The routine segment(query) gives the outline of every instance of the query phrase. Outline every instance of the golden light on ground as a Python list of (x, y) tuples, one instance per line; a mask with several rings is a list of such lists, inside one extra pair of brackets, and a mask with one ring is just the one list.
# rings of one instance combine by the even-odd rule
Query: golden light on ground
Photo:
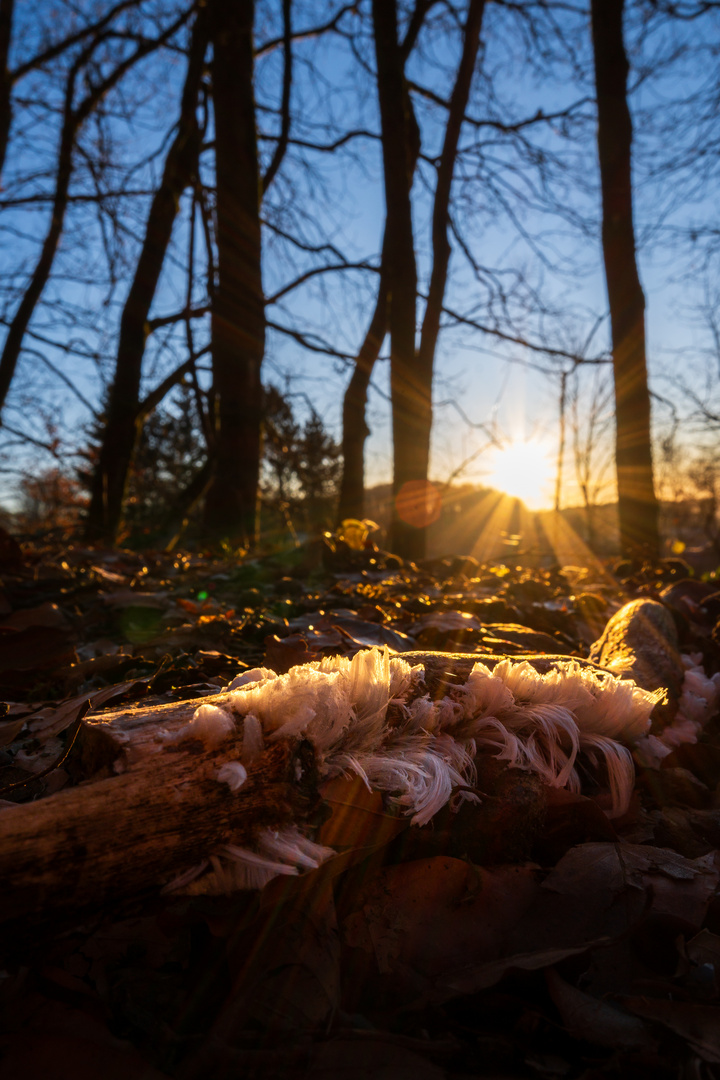
[(547, 443), (532, 439), (527, 441), (513, 441), (493, 451), (488, 472), (485, 481), (488, 485), (511, 496), (522, 500), (529, 509), (536, 510), (547, 509), (552, 505), (555, 464), (552, 450)]

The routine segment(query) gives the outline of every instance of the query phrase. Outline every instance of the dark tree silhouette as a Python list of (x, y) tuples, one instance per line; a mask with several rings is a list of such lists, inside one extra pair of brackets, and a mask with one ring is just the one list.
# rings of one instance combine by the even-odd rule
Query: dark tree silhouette
[(131, 460), (144, 418), (139, 402), (143, 358), (148, 331), (148, 318), (166, 257), (182, 194), (195, 178), (202, 134), (197, 115), (198, 97), (209, 38), (207, 11), (202, 9), (193, 29), (179, 118), (175, 135), (166, 157), (162, 180), (152, 200), (146, 224), (145, 235), (120, 323), (115, 377), (108, 398), (104, 434), (93, 482), (86, 529), (88, 539), (114, 541), (121, 522), (124, 496)]
[(260, 463), (260, 427), (263, 401), (260, 375), (265, 343), (265, 315), (261, 268), (260, 177), (256, 131), (253, 80), (254, 0), (237, 0), (232, 4), (214, 0), (211, 7), (213, 56), (212, 77), (216, 139), (216, 186), (218, 282), (213, 299), (212, 322), (213, 379), (218, 401), (215, 472), (206, 496), (204, 521), (209, 538), (251, 544), (255, 542), (257, 523), (257, 499)]
[(620, 542), (625, 555), (659, 556), (658, 503), (654, 492), (650, 418), (650, 400), (647, 378), (645, 338), (645, 300), (638, 273), (635, 246), (631, 169), (632, 123), (627, 98), (628, 61), (623, 38), (624, 0), (591, 0), (591, 17), (598, 118), (597, 134), (602, 196), (602, 244), (611, 321), (616, 423), (616, 457)]
[(391, 376), (394, 513), (391, 534), (392, 549), (411, 559), (424, 556), (426, 531), (422, 524), (411, 524), (397, 509), (407, 491), (411, 502), (419, 501), (419, 522), (423, 516), (424, 485), (427, 485), (432, 421), (432, 378), (451, 249), (448, 236), (450, 194), (460, 134), (472, 83), (485, 4), (483, 0), (470, 0), (463, 38), (463, 48), (448, 109), (443, 146), (438, 167), (432, 219), (432, 267), (419, 348), (416, 349), (417, 272), (411, 211), (412, 117), (404, 87), (404, 51), (398, 40), (396, 0), (374, 0), (373, 5), (378, 93), (380, 109), (386, 206), (384, 269), (387, 276), (388, 323), (391, 345)]
[(9, 326), (0, 358), (0, 412), (3, 407), (13, 378), (28, 326), (49, 278), (63, 230), (65, 216), (69, 203), (69, 191), (74, 162), (74, 152), (79, 131), (94, 109), (137, 63), (171, 38), (188, 18), (189, 10), (177, 17), (157, 38), (143, 38), (131, 53), (116, 64), (105, 77), (89, 82), (89, 88), (76, 105), (75, 99), (78, 86), (83, 86), (83, 79), (92, 64), (95, 51), (106, 38), (105, 27), (91, 38), (75, 59), (70, 69), (65, 88), (63, 119), (56, 164), (55, 182), (50, 223), (41, 248), (40, 254), (25, 291)]

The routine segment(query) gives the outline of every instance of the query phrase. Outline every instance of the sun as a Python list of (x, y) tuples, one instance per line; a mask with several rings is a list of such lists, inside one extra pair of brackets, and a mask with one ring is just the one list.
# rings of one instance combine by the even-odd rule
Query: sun
[(521, 500), (531, 510), (548, 509), (552, 504), (552, 496), (554, 465), (551, 451), (547, 444), (535, 439), (525, 441), (513, 441), (493, 451), (487, 482), (489, 486)]

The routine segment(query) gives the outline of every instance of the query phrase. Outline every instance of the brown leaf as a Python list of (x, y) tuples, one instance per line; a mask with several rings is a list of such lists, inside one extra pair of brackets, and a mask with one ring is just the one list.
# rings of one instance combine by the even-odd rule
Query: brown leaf
[(316, 836), (316, 842), (333, 848), (338, 852), (361, 849), (360, 854), (362, 858), (369, 851), (387, 843), (408, 826), (407, 818), (384, 813), (382, 795), (378, 792), (371, 792), (360, 777), (355, 776), (350, 779), (338, 777), (326, 783), (320, 790), (321, 797), (332, 807), (332, 815), (321, 827)]
[(102, 598), (105, 604), (114, 608), (128, 608), (166, 610), (170, 603), (168, 592), (142, 592), (127, 588), (105, 593)]
[(404, 652), (416, 647), (414, 640), (407, 635), (391, 629), (383, 625), (363, 620), (357, 617), (339, 616), (330, 613), (325, 618), (329, 627), (338, 630), (357, 647), (382, 647), (386, 645), (398, 652)]
[(22, 630), (0, 633), (0, 669), (4, 682), (16, 672), (43, 672), (76, 662), (77, 657), (66, 630), (48, 626), (32, 626)]
[(264, 1031), (273, 1030), (285, 1031), (314, 1029), (323, 1024), (339, 1005), (340, 975), (340, 950), (331, 879), (317, 879), (317, 887), (309, 890), (293, 904), (273, 906), (263, 912), (263, 918), (234, 940), (229, 956), (230, 968), (237, 973), (233, 989), (214, 1028), (214, 1039), (232, 1043), (233, 1035), (248, 1023), (259, 1024)]
[(577, 989), (564, 980), (553, 968), (546, 970), (546, 979), (550, 994), (560, 1014), (566, 1030), (575, 1038), (582, 1039), (600, 1046), (654, 1050), (657, 1044), (641, 1020), (611, 1005)]
[(71, 698), (55, 708), (46, 707), (38, 711), (27, 718), (29, 735), (40, 740), (45, 740), (58, 735), (68, 728), (75, 720), (85, 704), (93, 695), (88, 693)]
[[(360, 895), (351, 915), (342, 923), (346, 942), (356, 951), (354, 964), (361, 970), (356, 978), (373, 980), (375, 991), (389, 1006), (404, 998), (405, 1004), (447, 1000), (462, 993), (474, 993), (495, 984), (511, 967), (535, 971), (570, 956), (617, 940), (641, 919), (647, 904), (642, 880), (625, 882), (616, 865), (582, 849), (614, 848), (614, 845), (584, 845), (569, 852), (541, 887), (536, 870), (511, 865), (490, 870), (442, 856), (386, 868)], [(370, 966), (359, 959), (360, 949), (374, 958)], [(376, 974), (385, 974), (384, 986)]]
[(442, 1080), (446, 1075), (445, 1071), (418, 1054), (404, 1047), (392, 1044), (380, 1037), (369, 1036), (365, 1039), (338, 1038), (322, 1045), (316, 1053), (309, 1070), (306, 1074), (307, 1080), (366, 1080), (371, 1077), (384, 1080)]
[(704, 929), (688, 942), (686, 948), (687, 956), (694, 962), (698, 964), (711, 964), (720, 970), (720, 937), (707, 929)]
[(141, 1058), (137, 1052), (125, 1047), (119, 1048), (72, 1036), (40, 1032), (29, 1036), (20, 1034), (13, 1036), (0, 1037), (0, 1048), (3, 1080), (96, 1080), (100, 1077), (106, 1080), (163, 1080), (168, 1074), (161, 1073)]
[(0, 748), (11, 744), (19, 734), (25, 723), (25, 716), (18, 719), (8, 719), (4, 718), (0, 720)]
[(54, 603), (48, 602), (35, 607), (19, 610), (3, 618), (0, 624), (0, 630), (23, 630), (29, 627), (42, 626), (48, 627), (67, 628), (69, 624), (64, 612)]
[(629, 997), (621, 1000), (623, 1005), (639, 1016), (659, 1022), (687, 1041), (703, 1060), (720, 1065), (720, 1008), (686, 1002), (651, 999), (642, 997)]
[(284, 674), (293, 666), (310, 662), (316, 656), (310, 651), (306, 638), (300, 634), (293, 634), (281, 639), (276, 635), (269, 635), (265, 640), (265, 662), (268, 667), (279, 674)]
[(720, 878), (712, 854), (691, 861), (668, 849), (631, 844), (589, 843), (571, 849), (543, 883), (543, 888), (584, 899), (591, 895), (596, 888), (621, 891), (627, 888), (652, 889), (652, 908), (655, 913), (674, 916), (701, 927), (711, 898)]

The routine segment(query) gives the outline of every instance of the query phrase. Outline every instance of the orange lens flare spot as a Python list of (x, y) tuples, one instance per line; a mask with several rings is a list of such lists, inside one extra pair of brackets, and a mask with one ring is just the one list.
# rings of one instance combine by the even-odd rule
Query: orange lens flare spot
[(428, 526), (437, 521), (440, 516), (442, 505), (442, 498), (440, 492), (435, 485), (428, 481), (407, 481), (401, 488), (395, 499), (395, 506), (398, 517), (407, 524), (420, 528)]

